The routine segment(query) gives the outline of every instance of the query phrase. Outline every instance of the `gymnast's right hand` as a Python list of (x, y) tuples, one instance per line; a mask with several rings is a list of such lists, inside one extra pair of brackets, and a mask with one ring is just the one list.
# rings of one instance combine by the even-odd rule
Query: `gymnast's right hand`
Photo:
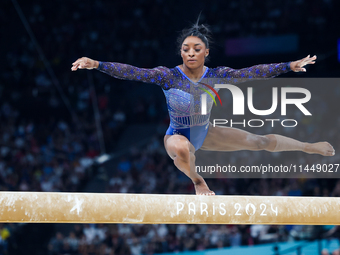
[(76, 71), (78, 69), (91, 69), (98, 68), (99, 64), (99, 62), (86, 57), (84, 57), (77, 59), (73, 64), (72, 62), (72, 66), (71, 70), (73, 71)]

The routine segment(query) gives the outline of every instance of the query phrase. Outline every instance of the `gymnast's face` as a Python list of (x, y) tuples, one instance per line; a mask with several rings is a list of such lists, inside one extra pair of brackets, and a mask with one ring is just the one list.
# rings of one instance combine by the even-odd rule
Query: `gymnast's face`
[(183, 60), (183, 64), (187, 66), (188, 68), (193, 69), (202, 68), (204, 65), (205, 59), (208, 55), (209, 54), (209, 50), (201, 39), (195, 36), (189, 36), (183, 41), (181, 51), (181, 56)]

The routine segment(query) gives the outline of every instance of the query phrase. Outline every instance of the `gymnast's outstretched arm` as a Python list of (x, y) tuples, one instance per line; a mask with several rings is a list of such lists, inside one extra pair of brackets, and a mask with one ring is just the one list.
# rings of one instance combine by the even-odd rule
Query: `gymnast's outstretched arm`
[(306, 72), (304, 66), (310, 64), (315, 64), (316, 56), (311, 57), (308, 55), (307, 57), (299, 60), (285, 63), (267, 64), (256, 65), (251, 67), (240, 69), (234, 69), (227, 67), (218, 67), (216, 70), (220, 77), (221, 78), (227, 80), (224, 82), (232, 83), (234, 84), (247, 81), (250, 79), (262, 79), (271, 78), (290, 71), (299, 72)]
[(90, 59), (91, 58), (83, 57), (73, 62), (71, 70), (75, 71), (78, 69), (95, 69), (119, 79), (139, 81), (149, 83), (153, 83), (158, 85), (165, 89), (169, 88), (173, 82), (172, 76), (168, 68), (162, 66), (150, 69), (136, 67), (131, 65), (114, 62), (102, 62)]

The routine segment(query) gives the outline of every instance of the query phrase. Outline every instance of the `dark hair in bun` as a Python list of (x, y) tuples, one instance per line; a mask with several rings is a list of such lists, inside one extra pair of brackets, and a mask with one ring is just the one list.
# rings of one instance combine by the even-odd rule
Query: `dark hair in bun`
[(211, 32), (207, 25), (202, 25), (204, 24), (198, 25), (198, 21), (197, 23), (192, 26), (192, 27), (187, 29), (183, 29), (180, 35), (177, 40), (178, 45), (179, 47), (179, 49), (181, 49), (183, 42), (187, 37), (191, 36), (195, 36), (201, 39), (205, 45), (208, 50), (211, 39)]

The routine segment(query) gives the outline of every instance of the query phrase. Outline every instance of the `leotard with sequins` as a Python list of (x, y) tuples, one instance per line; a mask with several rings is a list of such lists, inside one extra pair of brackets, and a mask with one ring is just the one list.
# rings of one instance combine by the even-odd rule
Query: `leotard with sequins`
[(180, 129), (191, 128), (197, 126), (203, 126), (209, 124), (210, 113), (214, 102), (210, 96), (206, 96), (207, 102), (207, 114), (201, 114), (201, 95), (206, 92), (200, 88), (204, 87), (209, 91), (207, 87), (201, 84), (207, 84), (214, 88), (214, 84), (237, 84), (253, 78), (256, 79), (271, 78), (290, 71), (289, 63), (264, 64), (242, 69), (234, 69), (227, 67), (223, 67), (211, 68), (205, 67), (205, 71), (201, 78), (198, 82), (191, 81), (179, 67), (171, 68), (160, 66), (152, 69), (140, 68), (125, 64), (113, 62), (99, 62), (98, 70), (116, 78), (156, 84), (161, 87), (165, 95), (170, 119), (170, 126), (174, 129)]

